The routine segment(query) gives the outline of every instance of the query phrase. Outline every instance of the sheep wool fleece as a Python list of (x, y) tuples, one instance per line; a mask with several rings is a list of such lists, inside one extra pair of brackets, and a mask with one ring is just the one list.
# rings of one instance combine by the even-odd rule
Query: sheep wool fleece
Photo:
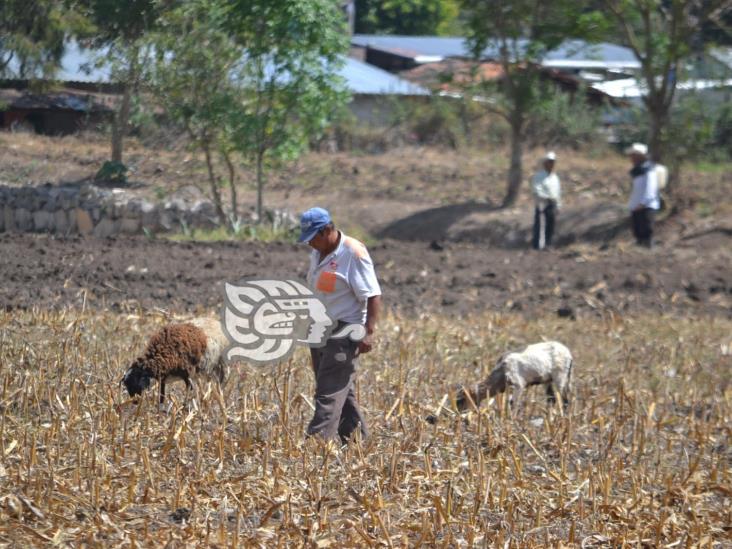
[(198, 327), (191, 323), (183, 323), (166, 326), (157, 331), (151, 338), (145, 351), (144, 358), (146, 366), (150, 368), (155, 378), (161, 379), (172, 372), (181, 371), (188, 371), (189, 364), (199, 365), (207, 350), (207, 343), (205, 334)]

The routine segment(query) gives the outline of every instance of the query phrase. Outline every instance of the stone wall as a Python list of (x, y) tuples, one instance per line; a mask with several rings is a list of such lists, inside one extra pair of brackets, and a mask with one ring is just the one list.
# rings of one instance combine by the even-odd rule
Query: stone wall
[[(65, 235), (72, 234), (92, 235), (103, 238), (119, 234), (133, 234), (145, 232), (176, 232), (188, 228), (216, 228), (218, 223), (213, 203), (207, 199), (174, 197), (155, 203), (137, 196), (123, 189), (105, 189), (89, 184), (56, 186), (47, 184), (39, 186), (11, 187), (0, 185), (0, 232), (48, 232)], [(267, 215), (275, 225), (289, 227), (297, 223), (286, 211), (271, 211)]]

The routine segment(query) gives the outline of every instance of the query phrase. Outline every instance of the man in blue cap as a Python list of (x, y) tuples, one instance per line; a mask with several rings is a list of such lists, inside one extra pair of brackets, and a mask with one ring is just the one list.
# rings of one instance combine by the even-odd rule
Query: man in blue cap
[(315, 206), (301, 215), (301, 233), (298, 242), (307, 243), (312, 249), (307, 280), (312, 291), (324, 304), (330, 317), (337, 323), (334, 334), (349, 324), (364, 325), (367, 335), (357, 342), (347, 337), (329, 339), (322, 348), (311, 348), (312, 365), (316, 382), (314, 415), (307, 429), (309, 435), (319, 435), (328, 440), (338, 437), (344, 443), (348, 441), (356, 430), (360, 429), (362, 439), (367, 436), (367, 428), (357, 402), (353, 388), (358, 356), (371, 350), (373, 343), (372, 338), (381, 309), (381, 292), (372, 261), (364, 244), (336, 229), (327, 210)]

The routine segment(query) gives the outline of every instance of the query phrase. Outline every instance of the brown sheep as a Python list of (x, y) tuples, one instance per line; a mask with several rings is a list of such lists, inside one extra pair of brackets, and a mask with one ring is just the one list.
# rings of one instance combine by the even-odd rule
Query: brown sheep
[(165, 325), (152, 335), (143, 354), (133, 362), (126, 372), (122, 380), (130, 396), (135, 397), (149, 387), (152, 380), (157, 380), (160, 385), (160, 402), (164, 403), (166, 382), (177, 379), (183, 380), (190, 391), (192, 387), (191, 378), (202, 374), (214, 378), (223, 384), (228, 370), (222, 353), (228, 345), (228, 339), (224, 333), (219, 319), (207, 318), (198, 318), (188, 322)]

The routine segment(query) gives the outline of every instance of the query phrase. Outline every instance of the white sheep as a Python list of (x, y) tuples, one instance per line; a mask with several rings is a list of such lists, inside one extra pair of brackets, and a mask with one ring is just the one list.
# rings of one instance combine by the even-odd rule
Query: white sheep
[(121, 380), (131, 397), (137, 396), (149, 387), (152, 379), (156, 379), (160, 385), (160, 403), (164, 402), (166, 381), (180, 379), (184, 381), (188, 389), (192, 389), (191, 378), (202, 375), (216, 379), (222, 384), (228, 373), (227, 365), (222, 354), (229, 344), (228, 339), (224, 332), (220, 319), (201, 317), (187, 322), (166, 325), (155, 332), (151, 337), (143, 354), (132, 363)]
[(488, 396), (492, 397), (499, 393), (503, 393), (508, 387), (514, 390), (514, 400), (518, 401), (524, 388), (534, 385), (546, 385), (547, 400), (553, 404), (555, 400), (555, 389), (562, 398), (564, 407), (568, 406), (573, 359), (569, 349), (559, 342), (550, 341), (530, 345), (520, 352), (510, 352), (502, 356), (486, 379), (467, 389), (460, 387), (456, 395), (456, 404), (459, 410), (465, 410), (468, 405), (467, 392), (477, 407)]

